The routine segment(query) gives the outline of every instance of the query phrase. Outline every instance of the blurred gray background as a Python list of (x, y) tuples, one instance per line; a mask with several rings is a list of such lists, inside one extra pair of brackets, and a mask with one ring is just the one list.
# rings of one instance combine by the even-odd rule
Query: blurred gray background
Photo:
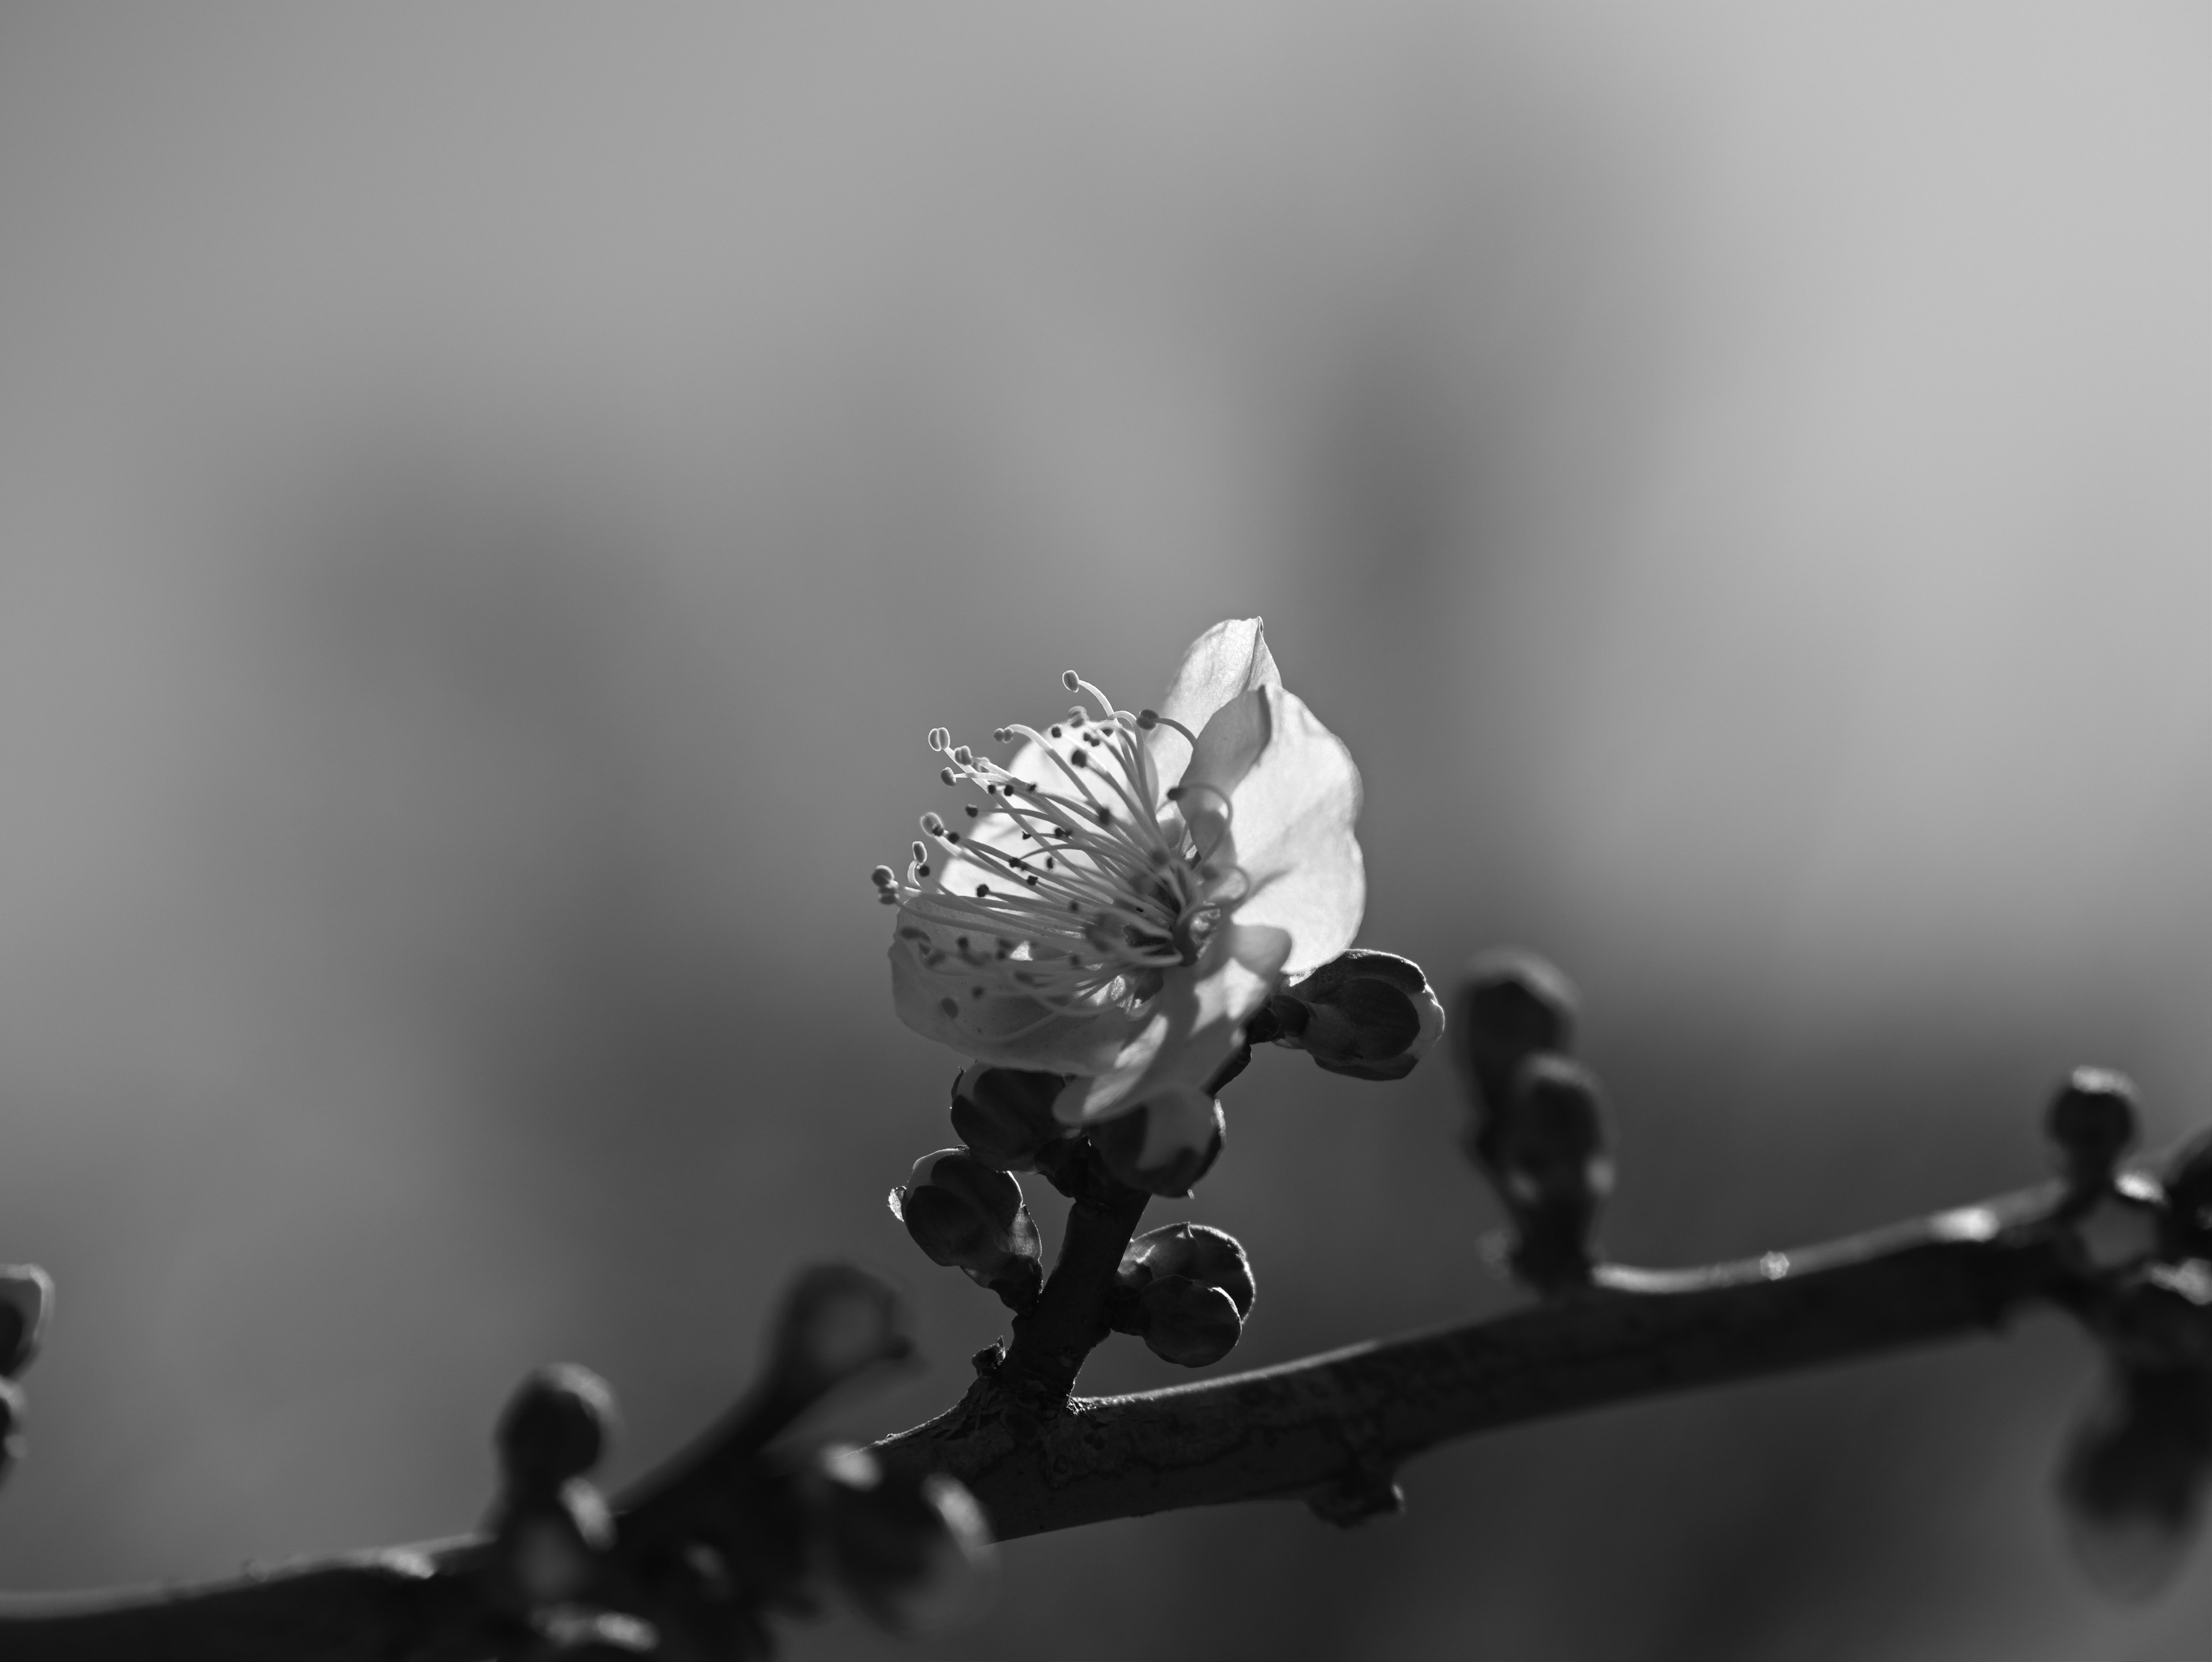
[[(2077, 1061), (2130, 1069), (2163, 1138), (2212, 1117), (2212, 253), (2207, 13), (2193, 4), (1990, 4), (262, 8), (9, 4), (0, 27), (0, 1251), (52, 1268), (62, 1306), (32, 1388), (32, 1455), (0, 1498), (0, 1584), (22, 1590), (172, 1576), (469, 1527), (490, 1494), (488, 1427), (527, 1367), (568, 1357), (608, 1375), (629, 1418), (617, 1476), (684, 1441), (745, 1376), (769, 1300), (808, 1258), (857, 1256), (911, 1286), (932, 1371), (836, 1418), (872, 1435), (949, 1402), (1001, 1312), (910, 1249), (882, 1202), (914, 1157), (944, 1142), (947, 1055), (896, 1023), (866, 874), (936, 801), (930, 724), (969, 736), (1057, 709), (1067, 666), (1142, 703), (1206, 623), (1259, 612), (1290, 682), (1350, 744), (1367, 778), (1368, 942), (1451, 969), (1498, 941), (1540, 946), (1578, 978), (1623, 1144), (1613, 1247), (1659, 1263), (1780, 1247), (2035, 1178), (2043, 1094)], [(1288, 1505), (1183, 1514), (1017, 1543), (985, 1626), (906, 1653), (846, 1617), (793, 1632), (793, 1657), (2179, 1658), (2212, 1647), (2212, 1552), (2151, 1606), (2110, 1606), (2074, 1571), (2047, 1483), (2065, 1423), (2094, 1379), (2087, 1347), (2051, 1320), (2006, 1338), (1466, 1443), (1409, 1468), (1407, 1517), (1341, 1537)], [(1509, 1305), (1480, 1250), (1498, 1215), (1452, 1151), (1459, 1107), (1444, 1068), (1369, 1087), (1271, 1052), (1231, 1093), (1230, 1153), (1185, 1214), (1242, 1236), (1261, 1286), (1238, 1366)], [(1173, 1372), (1117, 1340), (1089, 1381), (1131, 1389)]]

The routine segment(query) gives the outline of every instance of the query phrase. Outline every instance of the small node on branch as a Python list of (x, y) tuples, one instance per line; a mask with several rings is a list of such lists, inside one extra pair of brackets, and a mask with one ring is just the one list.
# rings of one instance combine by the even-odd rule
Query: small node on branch
[(1109, 1319), (1115, 1330), (1139, 1336), (1162, 1359), (1187, 1367), (1204, 1367), (1224, 1358), (1236, 1345), (1255, 1301), (1255, 1288), (1248, 1256), (1232, 1236), (1206, 1226), (1178, 1223), (1138, 1236), (1124, 1252), (1109, 1305)]
[(1574, 1046), (1578, 1001), (1570, 982), (1554, 965), (1534, 953), (1515, 948), (1498, 948), (1478, 954), (1468, 964), (1455, 1000), (1451, 1026), (1454, 1052), (1474, 1112), (1466, 1143), (1469, 1154), (1486, 1171), (1494, 1171), (1497, 1130), (1509, 1107), (1514, 1075), (1524, 1059), (1537, 1053), (1571, 1054)]
[(1370, 1081), (1394, 1081), (1407, 1075), (1444, 1029), (1444, 1013), (1419, 964), (1390, 953), (1357, 948), (1345, 953), (1270, 999), (1253, 1035), (1308, 1052), (1318, 1066), (1328, 1071)]
[(1189, 1117), (1190, 1135), (1156, 1135), (1155, 1116), (1167, 1111), (1166, 1105), (1143, 1107), (1097, 1126), (1090, 1138), (1108, 1172), (1119, 1183), (1151, 1195), (1176, 1198), (1186, 1197), (1218, 1158), (1225, 1140), (1225, 1118), (1218, 1103), (1208, 1103), (1206, 1114)]
[(1406, 1508), (1405, 1493), (1390, 1471), (1363, 1462), (1350, 1468), (1333, 1482), (1308, 1494), (1307, 1507), (1320, 1519), (1341, 1529), (1350, 1529), (1380, 1518), (1401, 1515)]
[(2074, 1430), (2061, 1464), (2057, 1485), (2075, 1555), (2102, 1591), (2124, 1598), (2144, 1598), (2158, 1591), (2177, 1569), (2201, 1521), (2207, 1478), (2212, 1472), (2212, 1377), (2198, 1369), (2118, 1367), (2108, 1375), (2100, 1397)]
[(1595, 1258), (1594, 1227), (1601, 1203), (1613, 1183), (1603, 1106), (1596, 1079), (1589, 1071), (1565, 1056), (1541, 1053), (1526, 1057), (1515, 1075), (1508, 1110), (1497, 1126), (1495, 1175), (1519, 1236), (1510, 1260), (1516, 1275), (1540, 1291), (1551, 1294), (1587, 1283)]
[(1034, 1304), (1042, 1284), (1042, 1245), (1017, 1180), (1007, 1172), (980, 1160), (963, 1148), (927, 1154), (915, 1165), (908, 1184), (890, 1191), (889, 1204), (912, 1239), (935, 1263), (960, 1269), (1018, 1312)]
[(821, 1572), (870, 1619), (896, 1634), (934, 1633), (959, 1623), (986, 1599), (995, 1574), (995, 1552), (982, 1511), (966, 1488), (950, 1476), (888, 1465), (870, 1450), (835, 1443), (818, 1451), (802, 1474), (799, 1489)]
[(1073, 1137), (1073, 1129), (1056, 1120), (1052, 1106), (1067, 1081), (1062, 1075), (996, 1067), (977, 1062), (956, 1077), (951, 1088), (950, 1111), (953, 1128), (973, 1157), (1003, 1172), (1037, 1170), (1047, 1150)]

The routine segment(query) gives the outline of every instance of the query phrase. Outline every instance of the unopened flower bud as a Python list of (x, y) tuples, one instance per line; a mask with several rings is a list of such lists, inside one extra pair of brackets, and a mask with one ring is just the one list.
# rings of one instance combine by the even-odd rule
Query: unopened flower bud
[(1035, 1170), (1040, 1151), (1071, 1135), (1071, 1129), (1056, 1119), (1052, 1105), (1066, 1082), (1063, 1075), (979, 1064), (974, 1063), (956, 1079), (951, 1091), (951, 1117), (954, 1129), (975, 1158), (1002, 1171)]
[(886, 1465), (872, 1451), (834, 1444), (818, 1452), (801, 1484), (825, 1568), (831, 1578), (869, 1618), (892, 1631), (908, 1634), (941, 1631), (975, 1613), (988, 1592), (995, 1570), (995, 1553), (983, 1513), (966, 1488), (943, 1473), (919, 1475)]
[(1169, 1361), (1191, 1367), (1207, 1366), (1228, 1355), (1241, 1336), (1243, 1320), (1228, 1293), (1182, 1276), (1169, 1276), (1149, 1283), (1138, 1296), (1144, 1342), (1157, 1355)]
[(1563, 973), (1541, 958), (1518, 949), (1503, 948), (1480, 953), (1467, 965), (1456, 997), (1452, 1017), (1453, 1049), (1475, 1110), (1468, 1150), (1485, 1168), (1493, 1166), (1496, 1129), (1509, 1107), (1514, 1075), (1526, 1057), (1537, 1053), (1569, 1054), (1573, 1050), (1577, 998)]
[(538, 1369), (517, 1390), (504, 1409), (495, 1434), (502, 1477), (509, 1492), (550, 1493), (571, 1478), (583, 1475), (598, 1464), (618, 1422), (612, 1393), (606, 1383), (592, 1371), (574, 1364), (553, 1364)]
[(2063, 1175), (2076, 1190), (2100, 1187), (2109, 1179), (2121, 1155), (2133, 1144), (2138, 1130), (2135, 1087), (2124, 1075), (2106, 1068), (2077, 1068), (2052, 1100), (2046, 1120), (2047, 1131), (2058, 1153)]
[(1515, 1074), (1508, 1110), (1498, 1123), (1494, 1148), (1496, 1179), (1520, 1229), (1514, 1261), (1516, 1270), (1540, 1288), (1571, 1285), (1586, 1278), (1593, 1251), (1591, 1232), (1599, 1207), (1613, 1180), (1601, 1095), (1594, 1075), (1564, 1056), (1540, 1053), (1526, 1058)]
[(2124, 1367), (2112, 1376), (2102, 1399), (2075, 1430), (2062, 1464), (2058, 1484), (2076, 1555), (2094, 1580), (2109, 1593), (2140, 1598), (2159, 1589), (2177, 1567), (2201, 1518), (2206, 1477), (2212, 1470), (2212, 1378), (2196, 1369), (2140, 1370)]
[(1091, 1140), (1110, 1175), (1125, 1184), (1160, 1196), (1186, 1196), (1218, 1157), (1225, 1138), (1225, 1120), (1218, 1104), (1201, 1092), (1188, 1087), (1172, 1087), (1142, 1106), (1095, 1127)]
[(1267, 1008), (1281, 1044), (1307, 1051), (1324, 1070), (1370, 1081), (1398, 1080), (1409, 1073), (1444, 1029), (1444, 1014), (1419, 966), (1409, 959), (1379, 951), (1349, 950), (1270, 1000)]
[(1117, 1271), (1109, 1319), (1118, 1330), (1136, 1334), (1161, 1358), (1188, 1367), (1206, 1366), (1224, 1357), (1236, 1344), (1253, 1303), (1255, 1288), (1249, 1262), (1240, 1244), (1223, 1232), (1202, 1225), (1176, 1224), (1146, 1233), (1129, 1244)]
[(22, 1430), (25, 1401), (22, 1387), (11, 1379), (0, 1376), (0, 1479), (3, 1479), (24, 1455)]
[(952, 1148), (927, 1155), (915, 1165), (908, 1184), (891, 1191), (889, 1204), (915, 1241), (935, 1263), (959, 1269), (1018, 1310), (1033, 1303), (1042, 1280), (1041, 1243), (1017, 1181), (1008, 1173), (979, 1160), (966, 1149)]
[(2170, 1163), (2163, 1184), (2169, 1210), (2170, 1223), (2175, 1237), (2170, 1249), (2175, 1257), (2204, 1257), (2212, 1254), (2212, 1131), (2199, 1135), (2182, 1148)]
[(35, 1357), (53, 1304), (53, 1282), (44, 1269), (33, 1264), (0, 1266), (0, 1378), (12, 1378), (21, 1373)]
[(1159, 1280), (1179, 1275), (1227, 1294), (1240, 1318), (1249, 1317), (1256, 1290), (1249, 1257), (1240, 1243), (1224, 1232), (1204, 1225), (1177, 1223), (1148, 1232), (1133, 1240), (1124, 1254), (1115, 1278), (1118, 1288), (1133, 1294)]
[(600, 1492), (583, 1476), (602, 1455), (614, 1418), (613, 1396), (603, 1380), (582, 1367), (563, 1363), (538, 1369), (519, 1389), (501, 1416), (495, 1439), (501, 1470), (502, 1490), (492, 1519), (493, 1548), (489, 1565), (497, 1601), (517, 1612), (531, 1612), (571, 1602), (588, 1592), (615, 1537), (612, 1517)]
[(905, 1330), (904, 1313), (896, 1294), (880, 1280), (851, 1266), (834, 1263), (811, 1267), (794, 1282), (780, 1311), (774, 1327), (768, 1373), (775, 1389), (793, 1403), (809, 1403), (866, 1369), (910, 1357), (914, 1347)]

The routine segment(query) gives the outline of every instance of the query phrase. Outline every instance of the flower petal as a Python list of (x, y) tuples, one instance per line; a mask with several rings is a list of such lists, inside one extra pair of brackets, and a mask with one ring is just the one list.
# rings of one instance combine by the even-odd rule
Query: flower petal
[(1132, 1020), (1118, 1006), (1107, 1006), (1090, 1016), (1063, 1014), (1031, 998), (993, 991), (976, 1000), (957, 974), (937, 972), (926, 968), (913, 942), (903, 936), (894, 939), (890, 950), (895, 1008), (902, 1020), (915, 1032), (985, 1063), (1051, 1073), (1101, 1073), (1114, 1066), (1130, 1041)]
[(1235, 912), (1238, 924), (1287, 930), (1294, 944), (1282, 971), (1292, 978), (1309, 973), (1349, 947), (1364, 912), (1364, 862), (1352, 830), (1361, 803), (1361, 780), (1348, 752), (1297, 697), (1277, 685), (1255, 689), (1219, 710), (1203, 732), (1184, 784), (1183, 806), (1204, 842), (1206, 833), (1197, 824), (1212, 790), (1227, 798), (1229, 847), (1251, 886)]
[[(1223, 620), (1206, 631), (1188, 649), (1158, 711), (1197, 734), (1224, 704), (1255, 688), (1281, 685), (1281, 679), (1265, 640), (1261, 618)], [(1190, 744), (1176, 729), (1163, 723), (1147, 734), (1147, 743), (1158, 775), (1158, 788), (1163, 790), (1178, 782), (1190, 758)]]
[(1073, 1078), (1054, 1105), (1056, 1117), (1066, 1124), (1090, 1124), (1129, 1111), (1169, 1086), (1203, 1087), (1240, 1044), (1243, 1024), (1267, 998), (1279, 981), (1282, 964), (1293, 947), (1291, 935), (1279, 928), (1251, 927), (1237, 921), (1222, 926), (1198, 965), (1170, 972), (1139, 1027), (1105, 1068), (1063, 1068), (1057, 1070), (1086, 1076)]
[(1211, 1142), (1215, 1130), (1215, 1102), (1198, 1086), (1177, 1083), (1152, 1095), (1146, 1100), (1146, 1120), (1145, 1139), (1138, 1158), (1140, 1166), (1148, 1169), (1164, 1167), (1181, 1155), (1202, 1154)]

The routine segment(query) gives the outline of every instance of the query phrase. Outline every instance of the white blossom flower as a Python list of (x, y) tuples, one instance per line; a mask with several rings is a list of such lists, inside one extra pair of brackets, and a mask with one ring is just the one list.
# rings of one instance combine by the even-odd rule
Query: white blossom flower
[(1212, 1135), (1212, 1104), (1204, 1087), (1241, 1042), (1243, 1026), (1285, 978), (1305, 975), (1349, 947), (1364, 911), (1364, 874), (1352, 826), (1360, 805), (1360, 777), (1346, 748), (1281, 682), (1257, 618), (1218, 624), (1192, 644), (1160, 709), (1132, 714), (1070, 672), (1063, 684), (1089, 699), (1048, 726), (1000, 728), (995, 740), (1021, 746), (1003, 766), (932, 730), (945, 784), (974, 793), (954, 823), (927, 813), (903, 883), (885, 866), (873, 874), (880, 898), (899, 912), (890, 953), (896, 1008), (909, 1026), (981, 1062), (1073, 1076), (1054, 1106), (1063, 1123), (1083, 1126), (1148, 1107), (1146, 1166)]

